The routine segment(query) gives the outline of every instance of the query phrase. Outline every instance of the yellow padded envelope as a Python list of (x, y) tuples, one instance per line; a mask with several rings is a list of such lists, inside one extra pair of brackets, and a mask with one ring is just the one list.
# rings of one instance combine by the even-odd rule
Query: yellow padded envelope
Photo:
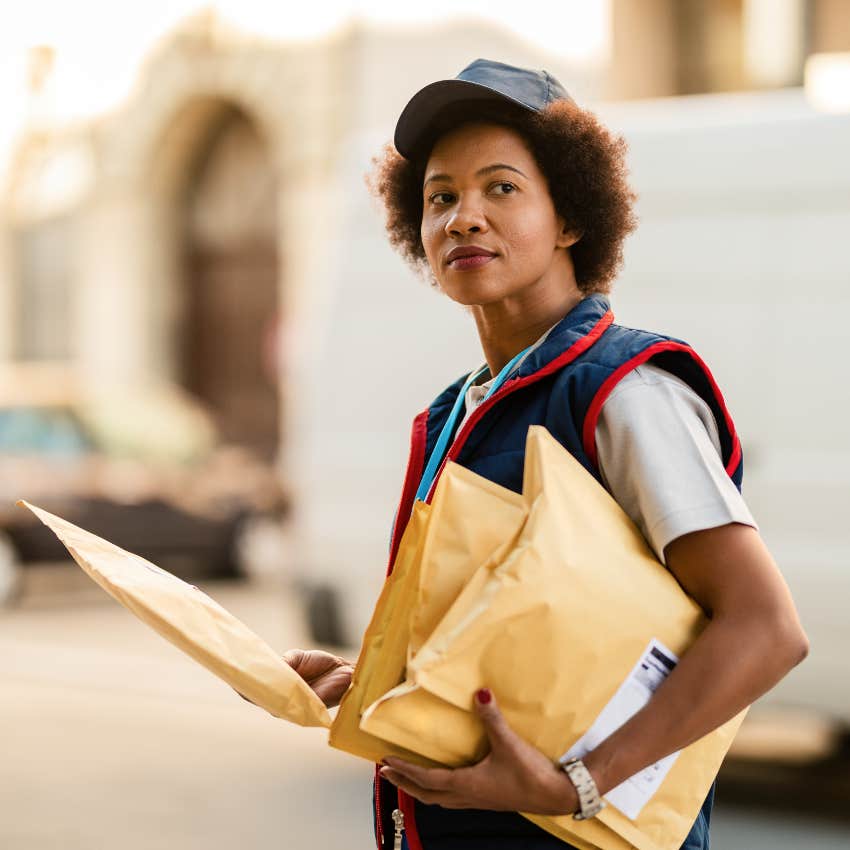
[(239, 692), (274, 716), (305, 726), (329, 727), (331, 720), (328, 710), (316, 694), (280, 655), (240, 621), (200, 590), (150, 562), (25, 501), (19, 501), (54, 532), (81, 568), (109, 594), (157, 632)]
[[(654, 651), (669, 664), (684, 652), (706, 624), (704, 614), (651, 552), (641, 534), (613, 499), (545, 429), (534, 425), (528, 435), (523, 492), (529, 515), (504, 560), (479, 566), (408, 665), (406, 680), (364, 711), (361, 729), (432, 758), (451, 752), (453, 765), (476, 761), (486, 743), (480, 726), (468, 720), (451, 723), (449, 705), (468, 715), (473, 711), (471, 694), (484, 685), (492, 688), (509, 723), (520, 735), (555, 760), (563, 756), (594, 724), (608, 705), (632, 699), (630, 673), (645, 677), (641, 664)], [(644, 850), (676, 850), (690, 829), (745, 712), (607, 796), (609, 804), (593, 821), (526, 814), (533, 822), (573, 844), (579, 839), (607, 850), (624, 842)], [(420, 717), (435, 698), (442, 700), (439, 750), (432, 744), (427, 721)], [(454, 522), (474, 522), (480, 510), (471, 498)], [(657, 786), (642, 803), (639, 791), (654, 774)]]

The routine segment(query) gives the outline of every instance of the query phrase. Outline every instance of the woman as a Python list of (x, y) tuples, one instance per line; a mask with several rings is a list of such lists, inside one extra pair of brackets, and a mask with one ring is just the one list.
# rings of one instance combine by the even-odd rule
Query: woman
[[(551, 74), (479, 59), (454, 78), (427, 85), (411, 99), (399, 119), (394, 142), (377, 161), (372, 187), (386, 205), (389, 239), (413, 265), (431, 275), (432, 283), (472, 314), (487, 363), (449, 386), (415, 419), (410, 463), (391, 543), (390, 570), (415, 496), (428, 500), (447, 458), (520, 492), (526, 431), (531, 424), (542, 424), (595, 476), (639, 526), (660, 559), (709, 616), (709, 624), (645, 707), (567, 772), (511, 731), (489, 689), (477, 692), (474, 703), (490, 740), (490, 753), (476, 765), (457, 769), (428, 769), (388, 757), (375, 778), (375, 826), (378, 845), (417, 848), (563, 848), (568, 846), (516, 813), (595, 815), (600, 797), (632, 775), (720, 726), (772, 687), (808, 653), (808, 643), (787, 588), (740, 494), (743, 461), (734, 425), (707, 367), (687, 344), (671, 337), (615, 325), (606, 295), (621, 263), (623, 240), (634, 227), (633, 195), (626, 182), (625, 145), (575, 104)], [(330, 707), (338, 703), (350, 682), (351, 662), (323, 653), (294, 650), (286, 657)], [(683, 848), (707, 848), (713, 786)]]

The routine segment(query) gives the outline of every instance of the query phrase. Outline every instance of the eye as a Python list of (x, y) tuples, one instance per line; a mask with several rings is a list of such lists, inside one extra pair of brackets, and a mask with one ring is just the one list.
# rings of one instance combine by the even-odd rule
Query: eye
[(516, 188), (516, 186), (510, 182), (506, 181), (500, 181), (492, 185), (495, 187), (507, 187), (508, 191), (502, 192), (497, 192), (497, 194), (511, 194)]
[(452, 197), (451, 193), (443, 191), (434, 193), (427, 198), (430, 203), (435, 203), (440, 204), (444, 203), (448, 203), (451, 201), (442, 201), (436, 200), (442, 196)]

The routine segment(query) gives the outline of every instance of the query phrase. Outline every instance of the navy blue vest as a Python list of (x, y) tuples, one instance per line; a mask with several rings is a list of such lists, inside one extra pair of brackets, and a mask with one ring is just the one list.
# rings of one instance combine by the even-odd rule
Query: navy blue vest
[[(432, 491), (446, 462), (450, 459), (505, 487), (521, 493), (526, 435), (530, 424), (543, 425), (601, 483), (596, 461), (595, 430), (602, 405), (623, 375), (648, 360), (685, 380), (709, 405), (718, 424), (723, 464), (740, 491), (743, 471), (741, 446), (722, 395), (707, 367), (687, 343), (672, 337), (614, 324), (609, 302), (605, 295), (595, 294), (584, 298), (551, 330), (544, 342), (527, 356), (514, 376), (471, 414), (467, 422), (455, 433), (446, 457), (435, 478)], [(398, 806), (405, 814), (405, 838), (409, 850), (452, 850), (471, 847), (569, 850), (569, 846), (516, 813), (485, 810), (454, 810), (418, 802), (376, 774), (375, 834), (393, 837), (392, 810)], [(422, 470), (467, 376), (463, 376), (448, 387), (414, 420), (410, 455), (402, 496), (393, 527), (388, 574), (391, 570), (409, 516)], [(706, 850), (714, 792), (714, 784), (681, 850)]]

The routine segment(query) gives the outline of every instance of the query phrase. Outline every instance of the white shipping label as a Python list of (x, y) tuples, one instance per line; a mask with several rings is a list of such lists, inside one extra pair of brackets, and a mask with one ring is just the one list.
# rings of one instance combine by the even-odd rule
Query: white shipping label
[[(597, 746), (645, 705), (678, 662), (678, 657), (658, 640), (653, 638), (635, 666), (585, 734), (562, 756), (561, 761), (574, 757), (581, 758)], [(606, 794), (605, 799), (632, 820), (636, 820), (640, 812), (659, 787), (678, 756), (676, 751), (629, 778)]]

